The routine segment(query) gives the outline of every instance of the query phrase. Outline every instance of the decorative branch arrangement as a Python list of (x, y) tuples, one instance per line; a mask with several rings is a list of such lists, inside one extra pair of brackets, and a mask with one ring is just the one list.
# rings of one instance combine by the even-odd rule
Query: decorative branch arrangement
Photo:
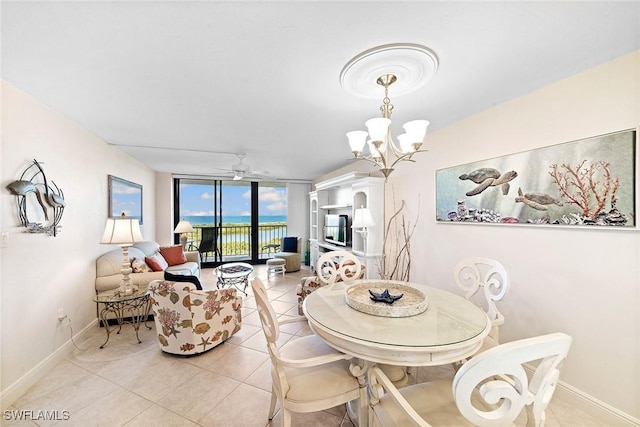
[[(406, 220), (403, 211), (405, 208), (405, 203), (403, 199), (401, 206), (391, 217), (385, 227), (385, 231), (383, 243), (383, 252), (382, 257), (378, 266), (378, 273), (382, 279), (406, 281), (410, 281), (411, 255), (411, 239), (415, 230), (419, 218), (420, 204), (420, 200), (418, 195), (418, 211), (415, 222), (412, 224)], [(396, 203), (394, 198), (393, 205), (395, 210)], [(394, 238), (390, 240), (392, 234)]]
[[(564, 163), (559, 166), (555, 164), (550, 165), (550, 174), (559, 191), (566, 199), (568, 203), (578, 206), (581, 210), (582, 220), (596, 222), (600, 219), (608, 222), (615, 221), (625, 224), (626, 218), (616, 208), (617, 199), (616, 194), (620, 184), (619, 178), (612, 176), (609, 162), (601, 160), (588, 166), (586, 165), (588, 161), (584, 160), (574, 167)], [(609, 199), (610, 209), (607, 213), (605, 207)]]
[[(49, 235), (56, 236), (61, 226), (59, 224), (61, 220), (66, 204), (62, 190), (52, 180), (50, 185), (40, 163), (34, 159), (32, 164), (26, 168), (19, 179), (10, 183), (7, 188), (12, 194), (17, 196), (18, 217), (22, 226), (26, 227), (28, 233), (44, 233)], [(32, 193), (35, 195), (37, 201), (42, 210), (45, 220), (48, 224), (37, 223), (29, 221), (27, 210), (27, 196)], [(28, 179), (26, 179), (30, 171), (34, 167), (38, 170)], [(49, 209), (53, 210), (52, 218), (49, 213)]]

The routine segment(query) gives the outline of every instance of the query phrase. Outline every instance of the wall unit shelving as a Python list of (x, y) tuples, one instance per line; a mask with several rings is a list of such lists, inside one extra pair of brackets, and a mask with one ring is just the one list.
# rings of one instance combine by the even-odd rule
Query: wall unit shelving
[[(334, 250), (348, 250), (356, 254), (367, 267), (367, 277), (372, 278), (377, 276), (378, 261), (382, 255), (384, 220), (384, 178), (370, 177), (365, 173), (353, 172), (318, 183), (315, 191), (309, 193), (310, 217), (311, 266), (315, 267), (319, 255), (324, 252)], [(348, 215), (349, 220), (347, 230), (348, 235), (347, 246), (342, 246), (331, 243), (324, 240), (325, 216), (328, 214)], [(355, 210), (362, 207), (370, 208), (375, 224), (369, 228), (366, 239), (359, 233), (353, 231), (351, 224)]]

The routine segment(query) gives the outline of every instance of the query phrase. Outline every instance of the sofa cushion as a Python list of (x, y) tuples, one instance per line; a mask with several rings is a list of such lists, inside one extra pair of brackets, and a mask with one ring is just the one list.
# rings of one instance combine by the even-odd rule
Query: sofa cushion
[(167, 266), (166, 270), (173, 274), (200, 276), (199, 265), (195, 262), (188, 261), (186, 263), (174, 266)]
[(187, 261), (183, 249), (182, 245), (175, 245), (177, 246), (161, 247), (160, 249), (160, 253), (165, 260), (169, 266), (179, 265), (184, 263)]
[(157, 253), (152, 255), (145, 258), (145, 262), (150, 266), (153, 271), (161, 271), (165, 270), (168, 266), (167, 262), (160, 253)]
[(145, 256), (150, 256), (158, 252), (160, 247), (158, 243), (154, 241), (143, 241), (139, 242), (135, 242), (132, 248), (135, 248), (145, 254)]
[(297, 252), (297, 238), (295, 237), (284, 237), (283, 240), (283, 246), (281, 251), (284, 252)]
[(197, 290), (201, 290), (203, 289), (198, 277), (190, 275), (177, 274), (173, 274), (168, 271), (164, 271), (164, 278), (166, 281), (181, 282), (186, 282), (194, 284)]

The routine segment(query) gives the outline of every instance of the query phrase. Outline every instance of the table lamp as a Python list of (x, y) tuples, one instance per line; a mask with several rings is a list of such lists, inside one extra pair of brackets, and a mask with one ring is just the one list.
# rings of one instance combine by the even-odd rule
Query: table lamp
[(128, 254), (128, 248), (135, 242), (142, 241), (143, 239), (140, 229), (138, 219), (126, 218), (123, 212), (120, 218), (108, 218), (100, 244), (114, 244), (120, 246), (122, 250), (123, 260), (121, 268), (121, 272), (123, 276), (118, 292), (122, 295), (131, 295), (133, 292), (129, 275), (132, 271)]
[(193, 228), (189, 221), (185, 220), (180, 220), (174, 230), (174, 233), (181, 233), (180, 239), (181, 245), (182, 243), (183, 250), (186, 250), (187, 237), (187, 233), (195, 232)]
[(375, 225), (375, 221), (374, 221), (370, 210), (361, 206), (361, 208), (355, 210), (351, 228), (353, 229), (361, 235), (363, 240), (363, 251), (366, 259), (367, 246), (366, 241), (368, 231), (367, 228)]

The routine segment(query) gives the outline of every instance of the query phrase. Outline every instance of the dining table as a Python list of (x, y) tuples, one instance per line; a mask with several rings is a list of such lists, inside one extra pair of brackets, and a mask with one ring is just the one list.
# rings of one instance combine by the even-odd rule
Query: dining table
[[(331, 347), (354, 357), (350, 370), (364, 386), (367, 371), (372, 365), (381, 364), (402, 367), (434, 366), (458, 362), (471, 356), (481, 348), (483, 339), (490, 333), (491, 323), (485, 311), (480, 307), (460, 296), (442, 289), (418, 283), (378, 279), (364, 279), (336, 283), (321, 287), (307, 296), (303, 304), (303, 310), (312, 331)], [(384, 303), (371, 303), (372, 306), (380, 305), (382, 312), (374, 315), (368, 310), (363, 310), (350, 299), (348, 291), (352, 287), (377, 289), (401, 287), (424, 297), (426, 309), (414, 314), (397, 313), (385, 314)], [(351, 419), (361, 427), (366, 426), (368, 402), (353, 402), (349, 406)]]

